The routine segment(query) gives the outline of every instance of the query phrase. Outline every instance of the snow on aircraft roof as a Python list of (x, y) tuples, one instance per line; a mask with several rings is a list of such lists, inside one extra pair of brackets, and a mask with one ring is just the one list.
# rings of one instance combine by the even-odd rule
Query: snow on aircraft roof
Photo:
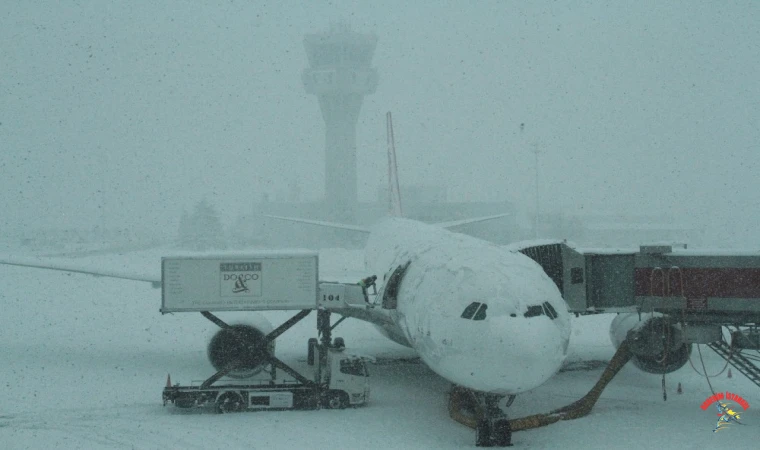
[[(760, 250), (746, 250), (730, 248), (724, 248), (720, 249), (714, 248), (699, 248), (693, 249), (678, 247), (674, 244), (671, 251), (665, 254), (677, 256), (760, 256)], [(612, 255), (637, 254), (641, 252), (641, 247), (608, 248), (598, 247), (592, 248), (576, 248), (580, 253), (587, 254)]]
[(320, 253), (316, 250), (300, 249), (269, 249), (263, 250), (257, 249), (255, 250), (231, 250), (193, 251), (183, 250), (167, 252), (163, 257), (211, 258), (222, 258), (255, 257), (269, 258), (281, 256), (282, 257), (303, 257), (316, 256)]

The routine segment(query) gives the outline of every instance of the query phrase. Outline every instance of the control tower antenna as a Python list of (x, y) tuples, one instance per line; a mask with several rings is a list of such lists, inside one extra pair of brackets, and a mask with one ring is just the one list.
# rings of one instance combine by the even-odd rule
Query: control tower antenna
[(354, 32), (346, 25), (332, 25), (328, 32), (305, 35), (304, 43), (310, 66), (303, 71), (303, 82), (307, 93), (317, 95), (325, 126), (326, 137), (325, 160), (325, 194), (329, 220), (352, 223), (356, 223), (356, 217), (358, 204), (357, 185), (356, 126), (364, 95), (375, 93), (378, 80), (377, 71), (370, 66), (377, 40), (375, 36)]

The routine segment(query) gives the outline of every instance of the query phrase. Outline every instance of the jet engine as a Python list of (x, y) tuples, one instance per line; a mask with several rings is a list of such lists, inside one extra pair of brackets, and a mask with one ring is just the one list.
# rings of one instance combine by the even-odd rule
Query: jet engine
[(627, 337), (629, 341), (631, 351), (634, 355), (632, 361), (635, 366), (648, 373), (657, 374), (669, 373), (679, 369), (689, 360), (692, 349), (691, 344), (684, 342), (682, 330), (680, 326), (662, 314), (643, 314), (631, 313), (617, 315), (611, 323), (610, 332), (611, 340), (616, 350)]
[(227, 375), (234, 378), (247, 378), (257, 374), (263, 370), (269, 365), (268, 360), (269, 355), (274, 355), (275, 346), (274, 340), (268, 341), (266, 337), (273, 329), (272, 325), (265, 318), (261, 317), (252, 324), (237, 324), (225, 326), (215, 333), (208, 345), (207, 352), (209, 360), (216, 370), (222, 370), (233, 366)]

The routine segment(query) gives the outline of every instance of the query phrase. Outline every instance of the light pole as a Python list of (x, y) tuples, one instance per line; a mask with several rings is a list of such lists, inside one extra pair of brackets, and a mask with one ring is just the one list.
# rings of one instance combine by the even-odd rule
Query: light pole
[(533, 151), (535, 158), (535, 204), (534, 227), (534, 238), (538, 239), (538, 227), (540, 208), (539, 185), (539, 167), (538, 160), (540, 151), (538, 142), (534, 142), (534, 147)]

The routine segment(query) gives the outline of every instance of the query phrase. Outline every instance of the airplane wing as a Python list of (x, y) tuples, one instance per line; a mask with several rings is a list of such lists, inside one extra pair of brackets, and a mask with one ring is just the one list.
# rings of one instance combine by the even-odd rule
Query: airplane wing
[(498, 215), (484, 216), (471, 218), (452, 221), (432, 223), (431, 225), (439, 226), (447, 229), (464, 225), (502, 218), (511, 215), (508, 213), (496, 214)]
[[(263, 215), (265, 217), (288, 221), (332, 228), (341, 229), (365, 233), (369, 233), (372, 231), (368, 228), (349, 224), (308, 219), (271, 215)], [(445, 228), (452, 228), (473, 223), (481, 222), (496, 219), (511, 215), (507, 213), (488, 216), (484, 216), (460, 220), (434, 223), (431, 223), (431, 225), (439, 226)]]
[(66, 260), (64, 261), (46, 258), (28, 257), (1, 257), (0, 264), (24, 267), (62, 271), (114, 278), (151, 283), (154, 288), (161, 287), (161, 278), (160, 273), (156, 274), (131, 270), (111, 270), (96, 268), (92, 268), (92, 264), (78, 263)]
[[(388, 157), (388, 172), (389, 212), (391, 217), (403, 217), (395, 145), (391, 111), (386, 114)], [(366, 233), (370, 233), (370, 229), (356, 225), (315, 220), (271, 215), (263, 215), (266, 217), (332, 228), (341, 229)], [(435, 223), (430, 224), (446, 228), (451, 228), (501, 218), (511, 215), (507, 213), (501, 214)]]
[(272, 215), (264, 215), (264, 217), (273, 218), (288, 221), (308, 224), (332, 228), (342, 229), (347, 230), (365, 233), (370, 233), (370, 228), (347, 224), (316, 220), (298, 218)]

